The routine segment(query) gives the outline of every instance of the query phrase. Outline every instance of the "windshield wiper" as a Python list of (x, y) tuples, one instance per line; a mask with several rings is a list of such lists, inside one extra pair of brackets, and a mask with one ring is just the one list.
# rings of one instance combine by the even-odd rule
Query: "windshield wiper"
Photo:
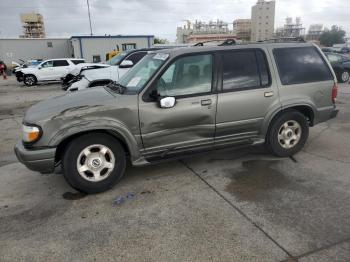
[(106, 85), (107, 87), (117, 91), (118, 93), (123, 94), (127, 88), (124, 86), (120, 84), (115, 81), (113, 81)]

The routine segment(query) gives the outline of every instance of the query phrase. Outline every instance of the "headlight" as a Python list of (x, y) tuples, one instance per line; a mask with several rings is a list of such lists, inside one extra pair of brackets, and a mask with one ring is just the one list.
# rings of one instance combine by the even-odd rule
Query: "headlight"
[(22, 125), (22, 136), (23, 142), (27, 143), (31, 143), (35, 142), (39, 139), (41, 135), (41, 131), (39, 127), (35, 126)]

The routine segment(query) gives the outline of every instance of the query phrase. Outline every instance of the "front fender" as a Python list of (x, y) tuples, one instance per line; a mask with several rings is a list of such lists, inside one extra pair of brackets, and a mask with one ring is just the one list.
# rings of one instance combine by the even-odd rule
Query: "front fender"
[(138, 160), (141, 156), (137, 139), (133, 133), (128, 129), (126, 125), (119, 121), (115, 119), (109, 118), (91, 118), (81, 120), (73, 121), (60, 126), (59, 130), (54, 133), (49, 141), (49, 146), (56, 147), (63, 141), (72, 136), (74, 136), (80, 133), (85, 133), (91, 131), (107, 131), (111, 133), (118, 138), (124, 141), (129, 150), (132, 161)]

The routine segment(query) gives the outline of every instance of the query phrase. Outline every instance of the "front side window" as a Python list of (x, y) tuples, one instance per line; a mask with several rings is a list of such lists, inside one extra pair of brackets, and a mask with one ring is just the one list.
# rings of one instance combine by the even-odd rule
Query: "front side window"
[(121, 61), (122, 61), (124, 57), (128, 55), (130, 51), (126, 52), (122, 52), (117, 55), (113, 57), (109, 60), (105, 63), (107, 64), (112, 65), (119, 65)]
[(65, 60), (55, 60), (54, 62), (53, 60), (53, 65), (54, 67), (69, 66), (69, 63)]
[(282, 48), (274, 49), (273, 53), (276, 61), (279, 73), (280, 78), (283, 85), (287, 85), (326, 81), (333, 80), (333, 77), (331, 72), (327, 65), (315, 47), (301, 47), (299, 48)]
[(157, 82), (157, 90), (160, 96), (180, 96), (198, 94), (206, 93), (211, 92), (212, 88), (212, 69), (213, 59), (211, 54), (206, 54), (204, 55), (197, 55), (180, 58), (175, 61), (172, 65), (170, 65)]
[[(223, 91), (236, 91), (254, 88), (261, 86), (258, 65), (255, 53), (255, 50), (244, 50), (242, 51), (236, 51), (226, 52), (222, 54), (223, 68)], [(266, 83), (266, 74), (265, 72), (264, 83)], [(266, 71), (266, 67), (262, 70)]]
[(42, 68), (46, 68), (53, 67), (53, 61), (46, 61), (48, 62), (44, 62), (41, 66)]
[(138, 91), (142, 89), (148, 81), (154, 74), (164, 63), (167, 59), (169, 55), (164, 53), (155, 54), (153, 53), (147, 55), (138, 63), (133, 67), (125, 74), (121, 77), (119, 81), (118, 81), (121, 85), (126, 87), (128, 91)]
[(128, 60), (132, 61), (134, 65), (138, 63), (147, 53), (148, 52), (138, 52), (134, 53), (130, 55), (125, 59)]

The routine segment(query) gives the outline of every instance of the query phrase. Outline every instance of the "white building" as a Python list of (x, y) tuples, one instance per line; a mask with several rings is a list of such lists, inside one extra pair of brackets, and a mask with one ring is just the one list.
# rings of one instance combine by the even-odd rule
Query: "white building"
[(258, 0), (257, 4), (252, 7), (252, 11), (251, 16), (252, 24), (251, 41), (259, 41), (263, 40), (272, 39), (274, 35), (275, 8), (275, 1), (270, 1), (268, 2), (264, 0)]
[(154, 36), (152, 35), (117, 35), (115, 36), (73, 36), (70, 38), (0, 38), (0, 60), (4, 61), (6, 64), (10, 65), (12, 61), (19, 62), (20, 60), (42, 59), (44, 60), (54, 58), (72, 57), (79, 58), (84, 58), (86, 62), (102, 62), (106, 61), (106, 53), (107, 53), (119, 48), (120, 51), (137, 48), (147, 48), (153, 46)]
[(84, 58), (88, 62), (106, 62), (106, 53), (116, 50), (124, 51), (126, 50), (138, 48), (147, 48), (153, 46), (154, 36), (152, 35), (115, 35), (111, 36), (72, 36), (70, 39), (73, 48), (74, 58)]

